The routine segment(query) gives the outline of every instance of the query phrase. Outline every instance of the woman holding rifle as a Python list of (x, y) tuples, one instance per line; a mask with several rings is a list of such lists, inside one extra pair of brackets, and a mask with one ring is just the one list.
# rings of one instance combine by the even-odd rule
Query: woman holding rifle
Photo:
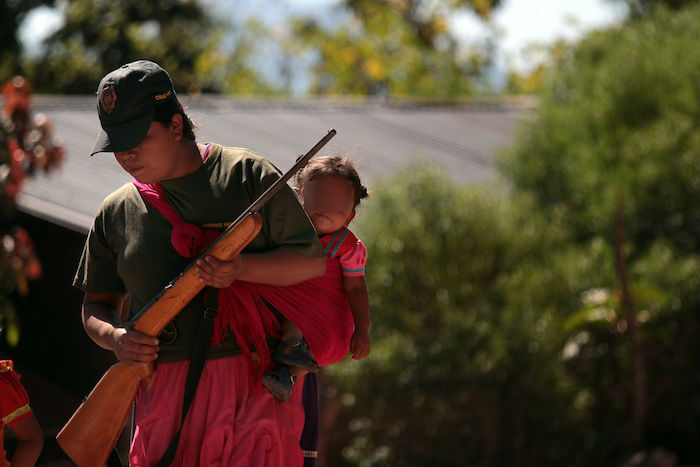
[[(98, 211), (83, 252), (73, 284), (85, 292), (82, 310), (83, 323), (89, 336), (100, 346), (113, 351), (121, 362), (139, 366), (157, 365), (151, 384), (142, 386), (136, 398), (135, 430), (129, 456), (132, 466), (171, 465), (301, 465), (303, 461), (298, 439), (304, 422), (300, 387), (292, 396), (292, 404), (281, 404), (260, 387), (257, 376), (269, 357), (262, 341), (244, 325), (231, 329), (214, 324), (214, 333), (198, 386), (174, 448), (171, 442), (181, 426), (184, 387), (195, 338), (205, 308), (216, 308), (216, 293), (208, 288), (227, 288), (236, 280), (273, 285), (290, 285), (323, 275), (326, 259), (313, 228), (292, 190), (286, 186), (261, 209), (262, 230), (237, 258), (227, 262), (208, 256), (197, 262), (195, 271), (207, 289), (188, 304), (159, 338), (145, 335), (123, 326), (118, 315), (128, 294), (131, 298), (130, 317), (141, 309), (190, 263), (191, 259), (205, 244), (199, 228), (223, 228), (279, 177), (277, 170), (265, 159), (245, 149), (196, 142), (191, 123), (178, 100), (167, 72), (155, 63), (143, 60), (127, 64), (105, 76), (98, 87), (98, 113), (102, 129), (92, 153), (113, 152), (118, 162), (135, 179), (107, 197)], [(173, 206), (183, 222), (176, 226), (156, 209), (159, 201)], [(258, 310), (234, 309), (254, 319)], [(162, 457), (170, 450), (172, 459)]]

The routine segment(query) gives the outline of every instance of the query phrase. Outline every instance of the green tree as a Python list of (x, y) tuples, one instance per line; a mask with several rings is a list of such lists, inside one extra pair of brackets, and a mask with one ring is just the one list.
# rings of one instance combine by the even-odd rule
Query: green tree
[(472, 89), (471, 80), (490, 59), (490, 50), (465, 51), (460, 49), (458, 42), (450, 33), (447, 26), (450, 16), (460, 9), (470, 8), (484, 18), (488, 18), (492, 9), (500, 4), (500, 0), (446, 1), (405, 0), (393, 1), (348, 0), (342, 4), (350, 19), (331, 31), (312, 18), (303, 18), (296, 20), (293, 31), (299, 50), (310, 50), (319, 58), (313, 68), (313, 81), (311, 90), (313, 94), (343, 94), (409, 96), (448, 98), (469, 95)]
[[(700, 118), (700, 56), (698, 16), (700, 9), (694, 5), (678, 11), (662, 8), (618, 28), (594, 33), (568, 51), (554, 66), (542, 96), (536, 117), (523, 128), (513, 149), (504, 158), (500, 166), (518, 193), (534, 198), (539, 210), (568, 231), (578, 244), (599, 242), (609, 251), (604, 263), (615, 271), (612, 277), (600, 277), (593, 291), (603, 300), (582, 300), (582, 308), (568, 322), (571, 373), (590, 396), (592, 422), (606, 442), (599, 451), (610, 456), (649, 445), (651, 440), (672, 448), (689, 462), (698, 462), (697, 442), (700, 392), (697, 384), (698, 352), (698, 317), (700, 230), (700, 134), (697, 129)], [(679, 342), (688, 348), (679, 351)]]
[(514, 203), (496, 190), (454, 186), (443, 172), (428, 165), (415, 165), (389, 179), (377, 180), (372, 199), (360, 211), (356, 226), (368, 249), (368, 284), (372, 300), (373, 350), (368, 361), (344, 363), (327, 369), (328, 384), (339, 389), (338, 400), (345, 405), (330, 433), (328, 452), (342, 452), (342, 458), (328, 458), (330, 465), (452, 465), (547, 464), (585, 460), (576, 450), (585, 432), (585, 411), (571, 403), (575, 394), (562, 365), (561, 352), (564, 342), (561, 314), (576, 310), (576, 296), (592, 286), (588, 280), (602, 253), (594, 248), (581, 252), (567, 246), (565, 232), (532, 213), (533, 205), (525, 201)]
[(368, 361), (343, 363), (327, 370), (325, 412), (336, 423), (325, 427), (327, 452), (341, 454), (326, 461), (341, 465), (476, 465), (620, 465), (635, 451), (660, 446), (671, 451), (679, 463), (694, 464), (700, 459), (697, 439), (700, 434), (699, 337), (700, 262), (698, 204), (700, 189), (698, 68), (698, 6), (676, 12), (661, 8), (646, 19), (592, 34), (567, 50), (547, 80), (540, 106), (499, 165), (510, 187), (458, 187), (430, 166), (413, 166), (392, 178), (376, 181), (373, 198), (362, 208), (355, 227), (368, 248), (368, 280), (373, 312), (373, 351)]
[(631, 18), (637, 18), (647, 16), (653, 14), (654, 9), (662, 5), (672, 9), (682, 9), (690, 5), (694, 5), (697, 3), (693, 0), (615, 0), (617, 1), (626, 3), (629, 8)]
[(547, 83), (548, 76), (551, 74), (552, 68), (551, 64), (561, 60), (562, 56), (568, 51), (571, 45), (565, 39), (560, 39), (550, 44), (533, 44), (524, 49), (521, 53), (524, 59), (537, 64), (529, 70), (525, 71), (520, 71), (513, 69), (508, 70), (505, 93), (509, 94), (539, 94), (543, 92)]
[[(513, 69), (509, 69), (507, 75), (506, 92), (512, 94), (538, 94), (544, 91), (546, 78), (552, 71), (554, 64), (561, 62), (563, 53), (572, 45), (561, 39), (551, 44), (534, 44), (527, 47), (522, 53), (524, 59), (534, 60), (539, 63), (529, 71), (523, 72)], [(677, 10), (695, 4), (695, 0), (612, 0), (617, 3), (623, 3), (627, 5), (627, 23), (652, 15), (656, 8), (666, 7)]]
[(661, 9), (656, 17), (624, 27), (594, 33), (569, 51), (557, 65), (540, 103), (536, 119), (522, 130), (517, 144), (500, 166), (518, 190), (531, 193), (542, 207), (551, 212), (561, 212), (573, 231), (583, 239), (608, 234), (619, 194), (624, 197), (631, 253), (646, 251), (656, 239), (666, 239), (682, 253), (700, 252), (700, 205), (696, 202), (700, 189), (699, 169), (700, 134), (697, 130), (700, 117), (700, 43), (696, 40), (700, 33), (700, 27), (695, 20), (697, 9), (691, 8), (677, 15)]
[(22, 73), (20, 57), (22, 52), (20, 42), (17, 35), (19, 27), (29, 11), (39, 6), (46, 5), (53, 5), (54, 0), (7, 0), (0, 3), (0, 81), (15, 75)]
[(218, 45), (221, 33), (220, 25), (197, 0), (164, 0), (156, 2), (137, 0), (76, 0), (59, 4), (64, 18), (64, 25), (44, 42), (44, 56), (30, 62), (27, 66), (36, 89), (45, 92), (74, 93), (87, 93), (94, 89), (105, 74), (127, 62), (147, 58), (157, 62), (169, 71), (177, 90), (181, 92), (218, 91), (225, 58), (219, 54)]
[[(275, 43), (272, 31), (260, 20), (254, 16), (249, 18), (240, 25), (235, 21), (230, 25), (233, 32), (233, 46), (225, 55), (221, 76), (222, 92), (234, 95), (278, 95), (284, 93), (285, 83), (272, 83), (253, 67), (255, 59), (265, 54), (265, 47)], [(288, 82), (286, 88), (289, 89)]]

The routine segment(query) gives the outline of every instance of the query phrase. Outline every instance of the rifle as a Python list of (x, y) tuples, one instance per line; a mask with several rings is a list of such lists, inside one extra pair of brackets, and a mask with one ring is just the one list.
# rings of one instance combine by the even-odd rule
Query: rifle
[[(78, 466), (104, 466), (120, 435), (141, 381), (153, 374), (153, 367), (136, 367), (121, 362), (111, 366), (56, 437), (58, 444)], [(296, 173), (337, 133), (332, 128), (309, 152), (298, 158), (292, 168), (283, 175), (251, 204), (215, 241), (206, 248), (187, 266), (183, 272), (168, 284), (126, 324), (137, 331), (150, 336), (158, 336), (168, 324), (204, 287), (195, 275), (193, 267), (197, 260), (209, 255), (225, 261), (233, 260), (256, 236), (260, 230), (262, 223), (259, 211), (282, 187)]]

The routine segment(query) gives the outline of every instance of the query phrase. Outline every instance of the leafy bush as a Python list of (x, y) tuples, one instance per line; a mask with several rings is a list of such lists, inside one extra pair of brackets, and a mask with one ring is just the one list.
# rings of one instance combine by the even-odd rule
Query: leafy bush
[[(516, 142), (499, 163), (509, 187), (457, 187), (435, 167), (417, 163), (390, 179), (376, 181), (373, 198), (363, 207), (354, 227), (369, 249), (368, 284), (372, 301), (373, 350), (368, 361), (343, 363), (327, 370), (326, 411), (334, 403), (339, 411), (332, 429), (326, 428), (328, 464), (377, 465), (504, 465), (607, 465), (624, 463), (635, 450), (664, 447), (682, 463), (697, 463), (700, 409), (698, 313), (700, 290), (700, 144), (698, 6), (675, 12), (663, 10), (622, 27), (593, 33), (569, 51), (555, 69), (535, 118), (524, 126)], [(616, 228), (625, 229), (623, 242), (615, 241)], [(624, 266), (629, 293), (621, 287)], [(642, 405), (632, 401), (637, 394), (646, 396)], [(624, 308), (625, 298), (632, 301), (632, 314)], [(639, 332), (638, 342), (631, 337), (633, 325)]]

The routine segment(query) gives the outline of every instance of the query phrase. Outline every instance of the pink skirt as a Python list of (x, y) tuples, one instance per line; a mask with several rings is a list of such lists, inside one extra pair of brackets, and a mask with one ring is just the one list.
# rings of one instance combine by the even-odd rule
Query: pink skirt
[[(249, 361), (241, 356), (207, 361), (197, 391), (182, 429), (179, 445), (172, 466), (302, 466), (303, 458), (299, 443), (304, 423), (304, 412), (301, 403), (302, 384), (296, 384), (289, 402), (277, 402), (264, 387), (252, 385)], [(181, 418), (185, 380), (189, 361), (158, 365), (150, 389), (143, 384), (136, 397), (135, 423), (136, 427), (129, 457), (131, 466), (150, 467), (160, 459), (176, 432)]]

